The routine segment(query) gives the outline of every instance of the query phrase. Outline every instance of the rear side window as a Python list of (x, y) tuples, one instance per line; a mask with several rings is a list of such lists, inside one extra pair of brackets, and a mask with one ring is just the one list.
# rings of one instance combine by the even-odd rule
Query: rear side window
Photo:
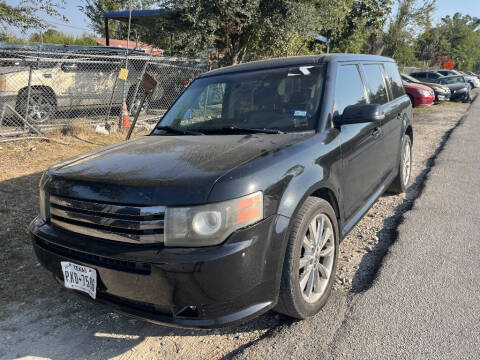
[(364, 65), (364, 68), (366, 79), (367, 88), (369, 93), (370, 103), (375, 104), (384, 104), (388, 102), (388, 97), (384, 78), (383, 73), (379, 64), (371, 64), (367, 65)]
[(390, 85), (393, 97), (395, 99), (404, 95), (405, 94), (401, 76), (395, 63), (389, 62), (384, 64), (384, 67), (389, 80)]
[(340, 117), (347, 106), (366, 103), (366, 98), (364, 86), (357, 65), (344, 65), (339, 67), (336, 80), (335, 87), (334, 119), (336, 119)]

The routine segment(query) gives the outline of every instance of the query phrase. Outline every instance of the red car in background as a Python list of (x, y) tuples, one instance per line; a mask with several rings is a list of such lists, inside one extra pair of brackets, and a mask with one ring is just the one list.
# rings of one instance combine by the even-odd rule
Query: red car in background
[(433, 89), (425, 85), (412, 83), (408, 83), (404, 81), (403, 83), (405, 91), (409, 97), (412, 103), (412, 107), (425, 106), (431, 106), (435, 99), (435, 94)]

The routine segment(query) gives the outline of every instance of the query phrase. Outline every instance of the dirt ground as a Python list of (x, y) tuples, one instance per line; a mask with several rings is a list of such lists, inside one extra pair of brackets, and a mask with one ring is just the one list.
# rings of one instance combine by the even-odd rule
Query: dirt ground
[[(38, 213), (38, 184), (41, 174), (47, 167), (71, 156), (122, 140), (124, 135), (118, 134), (108, 136), (95, 134), (90, 131), (80, 131), (76, 136), (56, 134), (54, 138), (70, 144), (65, 146), (58, 143), (33, 141), (12, 143), (0, 143), (0, 212), (3, 221), (0, 230), (0, 359), (26, 358), (75, 359), (214, 359), (227, 358), (272, 332), (276, 327), (289, 321), (284, 317), (270, 312), (240, 327), (203, 331), (183, 330), (164, 327), (133, 319), (114, 313), (107, 308), (80, 298), (61, 288), (46, 271), (42, 269), (34, 257), (26, 227), (28, 223)], [(438, 149), (449, 130), (453, 128), (468, 108), (468, 104), (448, 103), (425, 109), (415, 110), (412, 184), (405, 195), (397, 196), (386, 194), (381, 198), (341, 244), (337, 277), (335, 287), (340, 291), (355, 293), (366, 289), (373, 280), (383, 257), (396, 235), (396, 228), (404, 212), (408, 210), (422, 185), (427, 170), (431, 165), (431, 158)]]

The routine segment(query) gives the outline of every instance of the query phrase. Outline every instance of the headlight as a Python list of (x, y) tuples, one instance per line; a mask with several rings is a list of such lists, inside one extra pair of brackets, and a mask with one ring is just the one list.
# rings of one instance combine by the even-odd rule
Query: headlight
[(39, 189), (40, 211), (40, 215), (43, 221), (47, 221), (48, 220), (50, 216), (49, 209), (49, 202), (48, 195), (45, 189), (48, 181), (48, 176), (44, 173), (41, 178), (40, 180)]
[(255, 223), (263, 219), (263, 192), (257, 192), (240, 198), (221, 202), (189, 207), (167, 207), (165, 215), (165, 246), (172, 246), (195, 247), (216, 245), (221, 243), (233, 232), (241, 228)]
[(418, 90), (419, 93), (424, 96), (431, 96), (431, 92), (430, 91), (421, 89), (422, 90)]

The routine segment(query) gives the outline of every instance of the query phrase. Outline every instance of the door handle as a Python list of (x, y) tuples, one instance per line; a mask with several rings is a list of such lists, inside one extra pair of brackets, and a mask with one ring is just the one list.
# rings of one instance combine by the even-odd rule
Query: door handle
[(371, 133), (373, 137), (377, 138), (378, 137), (380, 136), (382, 131), (381, 128), (377, 127), (374, 129), (373, 129), (372, 133)]

